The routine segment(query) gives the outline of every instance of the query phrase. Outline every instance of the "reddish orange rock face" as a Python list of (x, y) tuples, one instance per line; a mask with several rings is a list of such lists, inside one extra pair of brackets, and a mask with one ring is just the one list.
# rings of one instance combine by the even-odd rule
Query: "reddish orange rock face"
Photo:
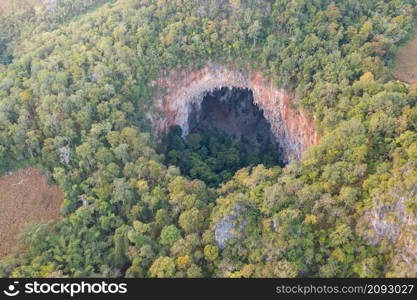
[(222, 87), (237, 88), (246, 88), (252, 90), (255, 104), (264, 111), (264, 115), (271, 125), (271, 130), (283, 148), (285, 159), (300, 159), (303, 152), (308, 146), (317, 144), (319, 140), (313, 121), (309, 118), (303, 110), (296, 110), (291, 107), (291, 102), (295, 100), (286, 90), (277, 88), (272, 82), (266, 80), (260, 72), (241, 72), (212, 63), (208, 63), (203, 69), (193, 72), (181, 69), (172, 70), (169, 75), (157, 81), (151, 82), (153, 86), (158, 88), (154, 96), (156, 99), (154, 112), (152, 118), (155, 129), (160, 133), (165, 131), (173, 125), (180, 125), (186, 135), (188, 132), (188, 119), (191, 105), (200, 105), (206, 93)]

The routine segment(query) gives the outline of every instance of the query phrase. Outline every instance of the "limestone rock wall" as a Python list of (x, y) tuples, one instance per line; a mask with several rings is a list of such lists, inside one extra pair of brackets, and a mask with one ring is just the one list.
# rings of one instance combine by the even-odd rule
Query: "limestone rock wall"
[[(387, 204), (380, 198), (383, 194), (378, 194), (374, 196), (373, 202), (373, 207), (364, 213), (363, 217), (359, 220), (358, 227), (362, 233), (364, 239), (371, 245), (375, 245), (380, 244), (382, 240), (386, 239), (390, 246), (389, 250), (392, 252), (392, 257), (387, 266), (387, 270), (400, 277), (417, 277), (417, 213), (407, 208), (406, 202), (411, 203), (416, 201), (417, 197), (417, 184), (414, 184), (407, 188), (403, 186), (398, 186), (388, 191), (384, 197), (388, 198), (391, 203)], [(415, 172), (415, 167), (407, 171), (408, 167), (406, 165), (402, 171), (408, 176)], [(403, 180), (407, 183), (407, 177)]]
[(307, 147), (318, 143), (319, 139), (313, 123), (303, 111), (291, 109), (290, 103), (293, 99), (287, 91), (275, 87), (272, 82), (266, 81), (260, 72), (241, 72), (213, 63), (207, 63), (205, 67), (198, 71), (172, 70), (169, 75), (151, 83), (154, 87), (158, 87), (159, 92), (154, 95), (156, 99), (154, 112), (151, 117), (154, 126), (158, 133), (163, 132), (173, 125), (180, 125), (185, 135), (188, 133), (188, 117), (191, 110), (191, 104), (200, 105), (206, 93), (222, 87), (234, 87), (251, 89), (253, 93), (254, 103), (264, 111), (264, 115), (271, 125), (271, 129), (284, 151), (284, 156), (287, 160), (300, 159), (303, 152)]

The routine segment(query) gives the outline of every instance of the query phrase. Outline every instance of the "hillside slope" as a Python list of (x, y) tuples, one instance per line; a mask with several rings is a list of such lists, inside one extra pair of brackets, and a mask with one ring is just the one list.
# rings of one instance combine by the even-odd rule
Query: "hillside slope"
[[(388, 65), (397, 47), (413, 29), (416, 0), (378, 1), (246, 1), (120, 0), (96, 9), (52, 31), (36, 33), (22, 40), (10, 64), (0, 67), (0, 171), (5, 173), (21, 160), (36, 162), (46, 168), (64, 193), (63, 219), (50, 230), (44, 225), (28, 229), (20, 251), (0, 261), (0, 276), (29, 277), (47, 276), (210, 277), (344, 277), (417, 276), (415, 260), (415, 223), (417, 211), (417, 94), (414, 89), (390, 78)], [(158, 151), (156, 135), (149, 116), (155, 113), (153, 94), (164, 93), (151, 84), (178, 69), (199, 71), (210, 61), (245, 72), (259, 72), (278, 89), (284, 88), (292, 94), (291, 108), (302, 108), (315, 122), (321, 143), (308, 148), (300, 160), (293, 160), (284, 168), (259, 165), (238, 170), (233, 178), (218, 188), (210, 188), (203, 181), (182, 176), (177, 166), (165, 166), (165, 156)]]

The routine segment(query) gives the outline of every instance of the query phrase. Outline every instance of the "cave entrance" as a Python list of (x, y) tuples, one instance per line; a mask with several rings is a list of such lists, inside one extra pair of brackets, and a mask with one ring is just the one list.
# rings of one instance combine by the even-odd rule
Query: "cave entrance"
[(265, 119), (263, 111), (253, 103), (253, 92), (248, 89), (223, 87), (206, 93), (197, 101), (190, 103), (186, 132), (179, 126), (172, 126), (165, 139), (166, 163), (178, 165), (183, 174), (193, 179), (195, 178), (203, 180), (210, 186), (217, 186), (221, 183), (231, 179), (235, 172), (241, 168), (261, 164), (269, 167), (277, 165), (283, 166), (282, 149), (273, 134), (269, 122)]

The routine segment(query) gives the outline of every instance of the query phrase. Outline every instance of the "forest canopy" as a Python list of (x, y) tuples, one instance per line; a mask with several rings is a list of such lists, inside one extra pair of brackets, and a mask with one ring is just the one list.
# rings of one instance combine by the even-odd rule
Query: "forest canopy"
[[(0, 261), (0, 276), (7, 277), (302, 277), (391, 277), (417, 276), (417, 258), (415, 244), (417, 205), (417, 86), (396, 81), (389, 73), (398, 47), (411, 36), (414, 28), (417, 4), (415, 0), (351, 0), (339, 1), (278, 0), (214, 0), (204, 1), (166, 0), (70, 1), (66, 0), (44, 1), (29, 1), (42, 9), (27, 4), (10, 13), (0, 14), (0, 173), (4, 174), (23, 165), (37, 165), (48, 178), (60, 186), (66, 197), (60, 210), (64, 218), (51, 228), (46, 224), (32, 224), (20, 236), (21, 249)], [(196, 71), (208, 61), (260, 71), (278, 87), (291, 91), (297, 100), (292, 105), (306, 110), (315, 120), (321, 139), (319, 145), (309, 148), (301, 161), (294, 160), (284, 167), (261, 159), (254, 163), (233, 165), (221, 179), (217, 172), (208, 184), (198, 178), (171, 154), (158, 151), (157, 137), (147, 116), (154, 100), (150, 82), (178, 67)], [(388, 234), (380, 234), (370, 226), (376, 223)], [(190, 135), (183, 143), (191, 145), (196, 136)], [(372, 215), (382, 215), (383, 220), (370, 221)]]

